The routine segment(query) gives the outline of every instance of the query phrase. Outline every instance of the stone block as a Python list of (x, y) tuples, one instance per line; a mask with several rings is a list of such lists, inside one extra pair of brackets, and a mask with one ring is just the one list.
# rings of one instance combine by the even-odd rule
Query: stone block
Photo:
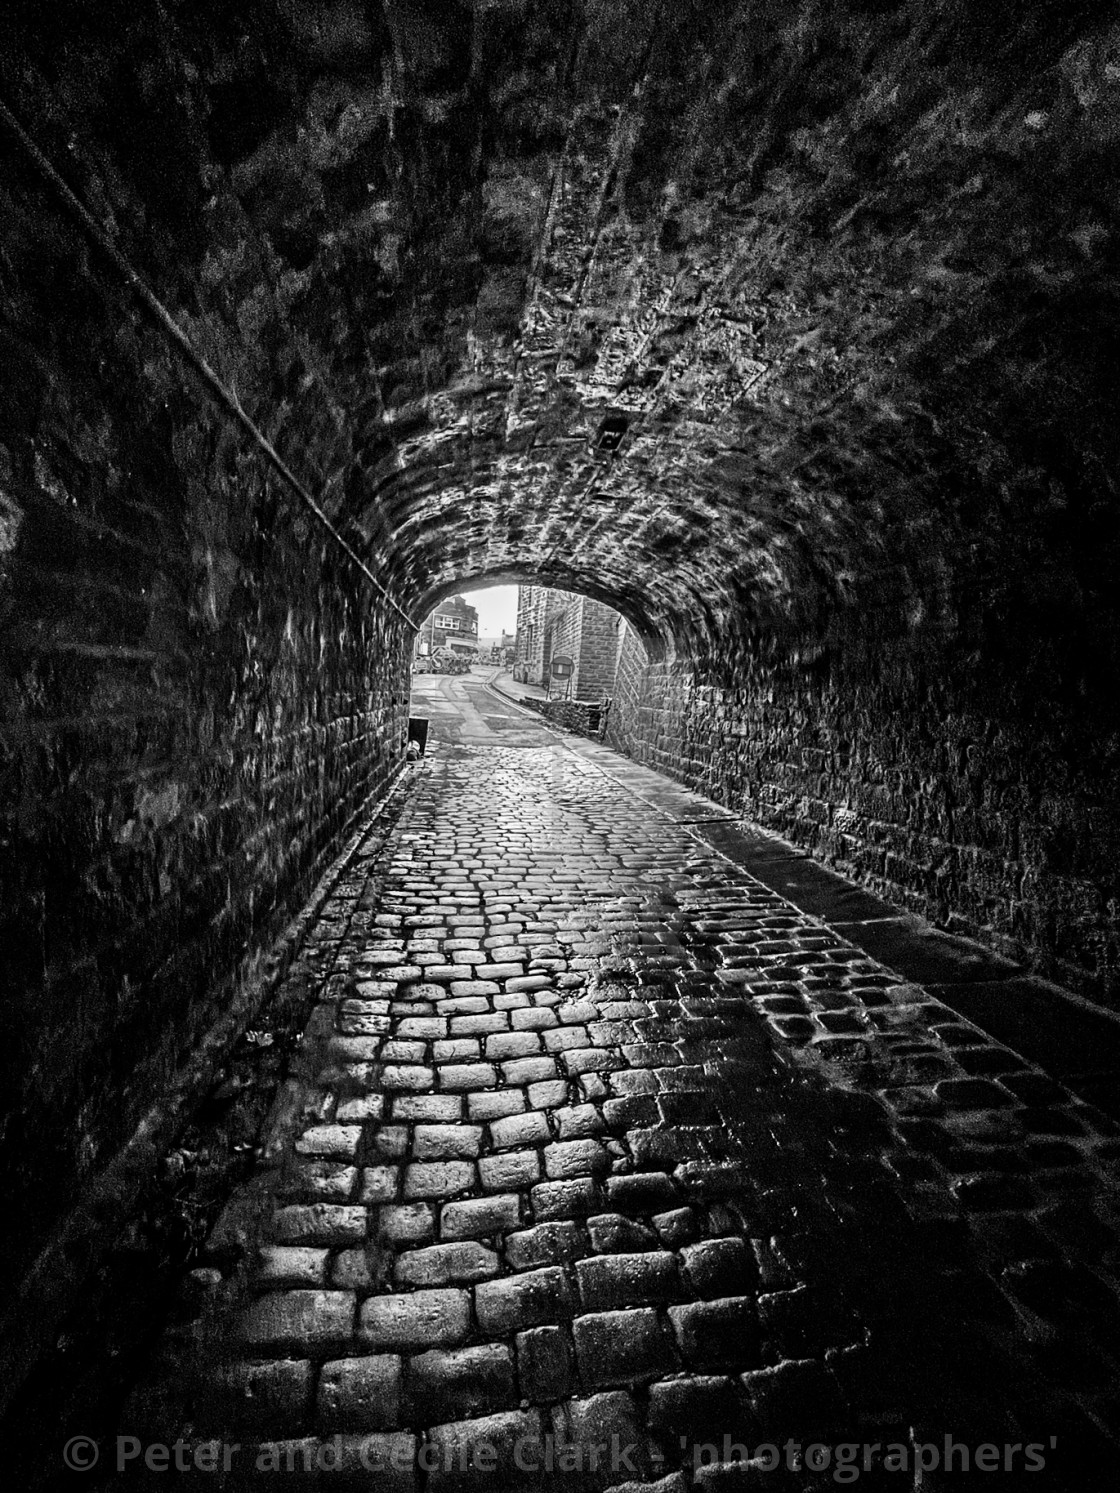
[(684, 1274), (696, 1294), (705, 1297), (724, 1297), (745, 1295), (757, 1287), (759, 1278), (758, 1267), (753, 1253), (742, 1238), (726, 1237), (686, 1245), (681, 1251)]
[(260, 1251), (254, 1284), (265, 1287), (302, 1286), (320, 1286), (326, 1284), (328, 1249), (305, 1246), (263, 1246)]
[(309, 1205), (292, 1205), (279, 1208), (273, 1219), (271, 1231), (276, 1241), (289, 1244), (304, 1244), (341, 1245), (363, 1241), (366, 1236), (369, 1218), (366, 1208), (355, 1205), (318, 1203)]
[(702, 1371), (743, 1370), (757, 1366), (759, 1349), (759, 1324), (756, 1302), (748, 1297), (736, 1297), (669, 1307), (669, 1314), (682, 1356), (689, 1367)]
[(444, 1205), (440, 1218), (440, 1235), (444, 1240), (485, 1237), (510, 1231), (518, 1227), (520, 1219), (520, 1204), (516, 1195), (502, 1195), (486, 1198), (461, 1200)]
[(239, 1341), (250, 1347), (302, 1356), (342, 1349), (350, 1344), (354, 1332), (355, 1296), (351, 1291), (296, 1289), (268, 1293), (251, 1304), (242, 1314), (236, 1335)]
[(672, 1178), (663, 1171), (639, 1171), (609, 1178), (606, 1185), (608, 1199), (612, 1208), (625, 1213), (649, 1213), (665, 1211), (681, 1201), (680, 1190)]
[(685, 1206), (654, 1214), (651, 1221), (659, 1237), (666, 1248), (679, 1249), (698, 1240), (701, 1231), (694, 1210)]
[(533, 1403), (550, 1403), (569, 1395), (573, 1386), (573, 1360), (568, 1333), (560, 1326), (548, 1325), (520, 1332), (516, 1339), (518, 1380), (522, 1396)]
[[(453, 996), (458, 997), (480, 996), (493, 997), (500, 993), (500, 986), (496, 981), (479, 978), (461, 978), (451, 982), (450, 988)], [(462, 967), (458, 973), (463, 973)]]
[(439, 1085), (441, 1090), (459, 1092), (469, 1090), (481, 1090), (495, 1088), (498, 1082), (497, 1070), (494, 1066), (486, 1063), (458, 1063), (443, 1065), (439, 1071)]
[(393, 1120), (397, 1121), (433, 1125), (452, 1125), (461, 1118), (463, 1100), (456, 1094), (417, 1094), (396, 1096), (393, 1100), (392, 1107)]
[(468, 1113), (473, 1122), (485, 1122), (501, 1119), (524, 1112), (526, 1106), (525, 1093), (520, 1090), (499, 1090), (487, 1092), (468, 1093), (466, 1097)]
[(467, 1290), (449, 1289), (417, 1290), (410, 1294), (394, 1294), (369, 1298), (361, 1305), (359, 1335), (373, 1350), (413, 1352), (435, 1347), (453, 1346), (464, 1341), (470, 1329), (470, 1298)]
[[(412, 1433), (402, 1432), (368, 1432), (357, 1435), (342, 1435), (328, 1443), (319, 1459), (319, 1465), (327, 1467), (337, 1445), (339, 1458), (331, 1470), (316, 1474), (315, 1487), (371, 1488), (380, 1493), (419, 1493), (418, 1461), (419, 1442)], [(286, 1468), (287, 1464), (282, 1461), (279, 1466)]]
[(585, 1175), (600, 1175), (609, 1170), (611, 1157), (599, 1141), (591, 1139), (556, 1142), (545, 1147), (543, 1152), (546, 1171), (549, 1179), (562, 1180)]
[(393, 1202), (397, 1195), (400, 1183), (400, 1167), (386, 1165), (362, 1168), (360, 1195), (361, 1201), (368, 1204)]
[(504, 1335), (546, 1323), (553, 1323), (571, 1316), (573, 1308), (573, 1293), (563, 1270), (558, 1267), (545, 1267), (537, 1270), (479, 1284), (475, 1291), (475, 1309), (480, 1328), (485, 1332), (497, 1335)]
[(358, 1168), (329, 1160), (300, 1160), (284, 1168), (279, 1190), (281, 1197), (297, 1201), (347, 1202), (353, 1194), (358, 1175)]
[(601, 1205), (600, 1189), (593, 1177), (579, 1177), (571, 1180), (543, 1183), (532, 1188), (530, 1193), (534, 1215), (538, 1221), (582, 1217), (599, 1210)]
[(450, 1022), (450, 1031), (452, 1036), (483, 1036), (508, 1029), (510, 1025), (510, 1016), (503, 1012), (485, 1012), (451, 1017)]
[(531, 1007), (514, 1010), (511, 1015), (511, 1024), (514, 1031), (543, 1031), (555, 1028), (558, 1024), (558, 1017), (551, 1009), (539, 1007)]
[(309, 1360), (280, 1359), (266, 1362), (236, 1362), (216, 1371), (222, 1408), (227, 1424), (238, 1432), (284, 1435), (304, 1432), (310, 1424), (314, 1370)]
[(523, 1114), (517, 1114), (494, 1120), (490, 1125), (490, 1137), (492, 1146), (498, 1150), (513, 1147), (528, 1147), (547, 1143), (551, 1138), (548, 1121), (539, 1110)]
[(364, 1294), (370, 1289), (376, 1278), (376, 1249), (366, 1247), (342, 1249), (335, 1254), (330, 1267), (330, 1283), (337, 1288), (351, 1290)]
[(402, 1194), (406, 1200), (421, 1199), (441, 1199), (468, 1191), (474, 1186), (476, 1173), (473, 1163), (463, 1161), (446, 1161), (442, 1162), (416, 1162), (406, 1167)]
[(320, 1372), (317, 1402), (317, 1420), (321, 1431), (377, 1431), (395, 1429), (399, 1423), (401, 1399), (401, 1358), (396, 1355), (372, 1355), (364, 1357), (327, 1361)]
[(437, 1041), (433, 1045), (433, 1059), (436, 1064), (477, 1061), (481, 1060), (481, 1043), (477, 1037), (458, 1037)]
[(510, 1411), (433, 1426), (428, 1433), (430, 1449), (426, 1487), (429, 1493), (456, 1493), (477, 1488), (522, 1490), (533, 1475), (532, 1469), (544, 1467), (544, 1447), (540, 1417), (537, 1411)]
[(425, 1202), (416, 1202), (383, 1207), (377, 1211), (377, 1234), (395, 1244), (422, 1243), (435, 1239), (436, 1213), (433, 1204)]
[(720, 1445), (725, 1434), (739, 1440), (748, 1436), (754, 1428), (745, 1397), (737, 1381), (725, 1376), (689, 1375), (652, 1384), (649, 1390), (649, 1427), (667, 1442), (701, 1442)]
[(583, 1452), (586, 1485), (598, 1488), (614, 1477), (631, 1473), (648, 1476), (652, 1465), (649, 1440), (642, 1424), (643, 1419), (629, 1394), (621, 1390), (613, 1390), (570, 1401), (554, 1419), (565, 1441)]
[(414, 1130), (413, 1155), (419, 1161), (478, 1157), (483, 1137), (481, 1126), (462, 1124), (418, 1124)]
[(569, 1076), (578, 1076), (591, 1073), (603, 1073), (620, 1066), (620, 1059), (612, 1052), (604, 1048), (578, 1046), (564, 1050), (560, 1055), (560, 1063)]
[(498, 1275), (500, 1263), (497, 1253), (472, 1240), (464, 1241), (435, 1245), (402, 1253), (397, 1257), (394, 1267), (394, 1280), (401, 1286), (434, 1286), (462, 1283), (471, 1283)]
[(660, 1243), (658, 1236), (648, 1225), (615, 1213), (607, 1213), (589, 1217), (587, 1225), (594, 1251), (601, 1254), (628, 1254), (659, 1249)]
[(558, 1129), (560, 1140), (566, 1141), (597, 1136), (604, 1131), (604, 1121), (595, 1105), (589, 1103), (579, 1105), (562, 1107), (553, 1112), (553, 1120)]
[(403, 1017), (397, 1024), (395, 1035), (402, 1039), (414, 1039), (422, 1041), (441, 1039), (447, 1036), (447, 1018), (430, 1016)]
[(676, 1358), (671, 1341), (662, 1328), (656, 1311), (650, 1307), (583, 1315), (574, 1321), (573, 1330), (576, 1352), (583, 1382), (596, 1386), (620, 1385), (663, 1376), (676, 1368)]
[(487, 1191), (504, 1192), (517, 1188), (526, 1188), (539, 1181), (541, 1174), (539, 1158), (535, 1151), (508, 1151), (482, 1158), (479, 1163), (479, 1172), (482, 1187)]
[(497, 1033), (488, 1036), (485, 1041), (485, 1052), (487, 1060), (492, 1062), (538, 1056), (541, 1049), (541, 1041), (535, 1032), (522, 1030)]
[(580, 1260), (576, 1266), (581, 1300), (585, 1310), (594, 1312), (612, 1310), (632, 1305), (663, 1302), (679, 1298), (681, 1289), (676, 1256), (670, 1252), (658, 1250), (651, 1252), (603, 1255)]
[(533, 1228), (508, 1234), (504, 1243), (505, 1255), (508, 1263), (516, 1270), (529, 1269), (544, 1265), (569, 1262), (586, 1252), (586, 1245), (581, 1232), (576, 1224), (567, 1221), (541, 1224)]
[(418, 1064), (386, 1064), (382, 1069), (380, 1075), (381, 1086), (387, 1091), (403, 1091), (419, 1093), (426, 1093), (435, 1087), (435, 1073), (430, 1067)]
[(510, 1086), (527, 1085), (556, 1080), (556, 1065), (554, 1059), (548, 1056), (536, 1056), (505, 1061), (501, 1065), (503, 1081)]
[(354, 1158), (361, 1141), (362, 1125), (333, 1124), (313, 1126), (304, 1131), (295, 1144), (295, 1149), (300, 1154), (348, 1159)]
[(426, 1423), (477, 1416), (495, 1410), (512, 1408), (517, 1402), (511, 1350), (503, 1344), (486, 1344), (451, 1350), (432, 1350), (408, 1360), (408, 1391), (415, 1418)]
[(562, 1106), (568, 1104), (568, 1087), (566, 1081), (558, 1079), (552, 1079), (547, 1081), (530, 1083), (528, 1087), (529, 1104), (535, 1109), (545, 1110)]

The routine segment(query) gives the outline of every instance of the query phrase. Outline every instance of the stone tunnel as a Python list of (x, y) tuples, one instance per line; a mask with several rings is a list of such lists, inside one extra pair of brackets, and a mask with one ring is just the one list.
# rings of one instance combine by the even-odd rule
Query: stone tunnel
[[(103, 1452), (130, 1414), (153, 1444), (225, 1433), (208, 1409), (177, 1411), (165, 1367), (193, 1309), (214, 1366), (234, 1276), (229, 1199), (249, 1196), (298, 1076), (309, 1011), (338, 1008), (341, 1037), (556, 1068), (509, 1108), (388, 1085), (385, 1052), (307, 1120), (318, 1187), (288, 1208), (337, 1207), (337, 1232), (274, 1235), (245, 1355), (220, 1382), (277, 1414), (257, 1430), (290, 1449), (346, 1432), (341, 1478), (369, 1487), (546, 1486), (509, 1449), (562, 1423), (577, 1450), (606, 1430), (642, 1442), (636, 1468), (578, 1472), (568, 1487), (832, 1487), (842, 1442), (896, 1444), (896, 1465), (859, 1472), (868, 1487), (949, 1487), (915, 1448), (952, 1434), (999, 1487), (1082, 1487), (1117, 1455), (1120, 862), (1120, 421), (1120, 26), (1110, 5), (1012, 0), (129, 0), (11, 0), (0, 40), (0, 650), (2, 809), (4, 1372), (10, 1425), (35, 1426), (28, 1480), (61, 1477), (63, 1441), (90, 1428)], [(500, 749), (487, 795), (451, 753), (406, 764), (412, 646), (421, 619), (452, 593), (508, 581), (567, 590), (614, 607), (628, 627), (603, 741)], [(375, 1191), (407, 1101), (455, 1229), (348, 1278), (356, 1213), (414, 1206)], [(528, 887), (487, 922), (446, 911), (501, 840)], [(820, 1438), (829, 1462), (689, 1458), (697, 1435), (761, 1444), (779, 1432)], [(431, 1286), (443, 1326), (369, 1323)], [(481, 992), (416, 993), (418, 971), (473, 967)], [(423, 1448), (493, 1451), (497, 1469), (449, 1472), (418, 1457)], [(517, 1131), (536, 1159), (497, 1193), (471, 1167), (515, 1177), (501, 1135)], [(410, 1453), (389, 1473), (353, 1461), (363, 1434)], [(200, 1180), (197, 1161), (228, 1106), (223, 1164)], [(362, 1194), (324, 1191), (356, 1158)], [(596, 881), (582, 902), (554, 848)], [(622, 920), (592, 928), (602, 898)], [(701, 844), (683, 825), (723, 824)]]

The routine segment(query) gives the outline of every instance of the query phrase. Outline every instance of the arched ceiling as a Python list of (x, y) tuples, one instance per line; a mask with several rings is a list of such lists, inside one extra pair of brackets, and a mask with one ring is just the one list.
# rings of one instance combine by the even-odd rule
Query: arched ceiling
[(253, 348), (260, 372), (251, 407), (294, 463), (310, 452), (329, 512), (405, 605), (419, 615), (436, 596), (479, 577), (529, 576), (607, 599), (653, 633), (696, 647), (737, 634), (817, 632), (841, 613), (919, 616), (1026, 576), (1047, 595), (1094, 587), (1116, 548), (1117, 245), (1120, 42), (1093, 5), (970, 0), (750, 0), (664, 4), (649, 0), (219, 0), (191, 5), (29, 7), (26, 37), (39, 71), (20, 74), (21, 104), (58, 150), (75, 118), (87, 129), (76, 148), (143, 206), (119, 230), (197, 333), (215, 313)]

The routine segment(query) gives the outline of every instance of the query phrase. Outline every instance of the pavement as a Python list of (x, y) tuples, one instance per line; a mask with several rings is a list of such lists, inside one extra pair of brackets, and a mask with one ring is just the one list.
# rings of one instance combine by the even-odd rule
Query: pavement
[(535, 700), (542, 701), (550, 698), (548, 690), (544, 687), (516, 680), (508, 669), (499, 669), (488, 677), (488, 684), (491, 689), (507, 698), (514, 700)]
[[(1120, 1334), (1116, 1122), (949, 1003), (946, 993), (1020, 978), (919, 928), (899, 926), (898, 914), (703, 799), (593, 743), (555, 731), (491, 692), (482, 676), (419, 676), (412, 711), (432, 720), (428, 752), (401, 787), (390, 834), (372, 823), (324, 907), (289, 978), (311, 983), (316, 1003), (249, 1180), (230, 1200), (122, 1423), (122, 1434), (226, 1455), (206, 1485), (236, 1488), (287, 1468), (282, 1484), (383, 1489), (684, 1489), (949, 1488), (967, 1474), (1009, 1489), (1094, 1488), (1115, 1462)], [(924, 958), (926, 983), (897, 967)]]

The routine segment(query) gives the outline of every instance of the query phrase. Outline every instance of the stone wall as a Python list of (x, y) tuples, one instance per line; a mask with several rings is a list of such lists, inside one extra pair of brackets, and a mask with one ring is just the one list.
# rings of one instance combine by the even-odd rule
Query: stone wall
[(549, 700), (540, 700), (524, 696), (519, 703), (545, 717), (548, 721), (562, 729), (591, 738), (599, 737), (602, 713), (600, 704), (582, 701), (557, 699)]
[(516, 632), (515, 678), (539, 686), (544, 676), (546, 621), (550, 594), (547, 588), (526, 585), (518, 587), (518, 604)]
[(582, 608), (576, 683), (573, 693), (579, 700), (596, 701), (611, 694), (617, 661), (619, 614), (607, 606), (589, 598), (581, 598)]
[(1024, 636), (986, 654), (926, 639), (922, 648), (903, 639), (823, 653), (795, 662), (647, 663), (636, 633), (627, 632), (606, 733), (609, 744), (724, 803), (862, 881), (895, 904), (1019, 958), (1104, 1004), (1120, 1006), (1120, 803), (1114, 707), (1101, 697), (1090, 707), (1060, 670), (1025, 693), (1023, 654), (1042, 650), (1042, 639)]
[[(407, 627), (280, 486), (248, 439), (212, 405), (183, 361), (5, 140), (0, 199), (5, 230), (0, 272), (0, 684), (4, 721), (0, 802), (0, 981), (5, 997), (0, 1179), (11, 1218), (3, 1281), (12, 1284), (86, 1180), (127, 1137), (338, 851), (358, 812), (386, 789), (402, 756), (407, 709)], [(153, 214), (133, 249), (210, 358), (277, 442), (286, 438), (282, 380), (268, 362), (270, 343), (247, 344), (240, 324), (270, 315), (257, 289), (253, 306), (238, 306), (232, 282), (215, 289), (172, 262)], [(285, 355), (292, 388), (302, 382), (300, 440), (292, 460), (311, 481), (345, 439), (329, 400), (289, 346)], [(86, 193), (127, 226), (145, 219), (109, 167), (86, 180)]]
[(556, 655), (566, 655), (574, 661), (570, 692), (572, 700), (596, 702), (611, 691), (617, 662), (619, 614), (607, 605), (585, 596), (539, 586), (519, 586), (518, 606), (517, 676), (534, 685), (544, 683), (548, 664)]
[[(544, 656), (545, 678), (553, 692), (569, 695), (573, 700), (579, 696), (579, 666), (583, 597), (567, 592), (548, 590), (547, 598)], [(551, 676), (552, 659), (565, 656), (573, 661), (573, 672), (568, 682)]]

